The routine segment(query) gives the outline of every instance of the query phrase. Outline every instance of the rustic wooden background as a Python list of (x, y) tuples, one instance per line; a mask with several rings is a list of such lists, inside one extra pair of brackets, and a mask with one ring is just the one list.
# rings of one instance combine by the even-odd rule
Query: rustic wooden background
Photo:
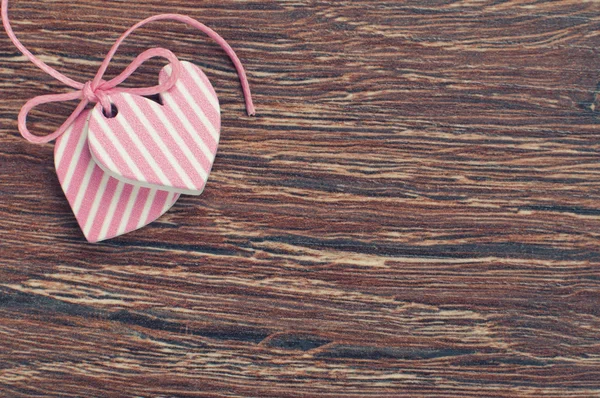
[[(81, 81), (90, 79), (115, 38), (133, 23), (154, 13), (177, 12), (195, 17), (218, 31), (237, 51), (247, 69), (259, 116), (247, 118), (235, 70), (221, 49), (203, 35), (178, 23), (155, 24), (139, 31), (122, 48), (108, 73), (114, 77), (140, 52), (157, 44), (202, 67), (213, 81), (222, 103), (223, 125), (221, 145), (212, 176), (202, 197), (183, 197), (160, 221), (129, 235), (99, 244), (85, 243), (55, 176), (52, 144), (32, 145), (18, 135), (15, 118), (21, 105), (34, 95), (67, 91), (65, 87), (34, 68), (3, 35), (0, 46), (0, 396), (120, 397), (412, 397), (416, 396), (557, 397), (600, 397), (600, 103), (597, 98), (600, 75), (600, 3), (579, 1), (404, 1), (396, 0), (200, 1), (178, 0), (124, 1), (10, 0), (14, 28), (22, 41), (45, 61)], [(32, 130), (48, 134), (68, 115), (74, 104), (41, 108), (30, 117)], [(155, 82), (159, 61), (138, 72), (129, 84)]]

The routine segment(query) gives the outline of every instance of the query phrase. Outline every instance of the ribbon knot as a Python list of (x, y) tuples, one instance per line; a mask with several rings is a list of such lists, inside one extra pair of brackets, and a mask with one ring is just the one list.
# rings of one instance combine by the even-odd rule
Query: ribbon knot
[[(94, 85), (93, 81), (89, 81), (84, 84), (82, 91), (82, 99), (86, 99), (87, 101), (92, 103), (99, 102), (99, 97), (107, 95), (100, 90), (99, 90), (97, 85)], [(101, 83), (106, 82), (102, 80)]]
[[(111, 116), (112, 113), (111, 108), (111, 104), (106, 91), (105, 87), (107, 82), (101, 78), (99, 83), (95, 84), (93, 80), (85, 83), (81, 91), (81, 99), (86, 101), (89, 103), (100, 103), (104, 110), (106, 115)], [(107, 89), (113, 88), (112, 86)]]

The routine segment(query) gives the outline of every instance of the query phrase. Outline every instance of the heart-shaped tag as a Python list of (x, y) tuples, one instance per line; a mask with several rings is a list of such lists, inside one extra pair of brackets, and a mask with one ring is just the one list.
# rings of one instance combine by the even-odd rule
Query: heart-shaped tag
[(76, 218), (87, 240), (91, 242), (96, 242), (115, 237), (140, 228), (155, 220), (171, 208), (179, 197), (176, 193), (146, 188), (126, 183), (113, 178), (103, 171), (94, 161), (88, 148), (87, 129), (89, 111), (83, 111), (63, 135), (58, 138), (55, 147), (55, 164), (60, 183)]
[[(112, 46), (92, 80), (81, 82), (64, 75), (38, 58), (19, 41), (11, 27), (8, 16), (8, 0), (0, 0), (1, 20), (9, 38), (21, 53), (35, 65), (54, 78), (72, 88), (71, 92), (36, 96), (24, 104), (18, 116), (18, 130), (24, 138), (35, 143), (45, 143), (57, 140), (55, 148), (55, 163), (59, 180), (79, 224), (89, 242), (95, 242), (111, 238), (139, 228), (158, 218), (171, 207), (182, 193), (197, 195), (202, 193), (213, 165), (219, 142), (221, 121), (219, 103), (214, 89), (205, 74), (196, 66), (188, 62), (181, 62), (172, 51), (164, 48), (151, 48), (141, 53), (117, 76), (107, 81), (103, 79), (113, 57), (124, 40), (137, 29), (151, 22), (171, 20), (184, 23), (201, 31), (217, 42), (233, 62), (240, 80), (248, 116), (256, 114), (246, 73), (233, 48), (216, 32), (202, 23), (185, 15), (169, 13), (151, 16), (137, 23), (122, 34)], [(30, 111), (39, 105), (73, 100), (80, 101), (71, 114), (53, 133), (43, 136), (32, 134), (27, 127), (27, 117)], [(146, 87), (118, 87), (147, 60), (157, 57), (165, 58), (169, 63), (159, 74), (159, 84)], [(88, 104), (97, 104), (93, 110), (86, 111)], [(149, 98), (156, 95), (160, 98), (156, 103)]]
[[(220, 107), (215, 91), (205, 74), (191, 62), (181, 62), (181, 74), (176, 84), (168, 91), (160, 94), (160, 104), (147, 98), (126, 93), (111, 94), (109, 97), (117, 116), (107, 117), (99, 103), (92, 111), (89, 123), (89, 146), (92, 156), (100, 168), (118, 180), (172, 192), (195, 195), (202, 193), (214, 162), (220, 135)], [(168, 65), (160, 73), (159, 80), (162, 84), (170, 75), (172, 66)]]

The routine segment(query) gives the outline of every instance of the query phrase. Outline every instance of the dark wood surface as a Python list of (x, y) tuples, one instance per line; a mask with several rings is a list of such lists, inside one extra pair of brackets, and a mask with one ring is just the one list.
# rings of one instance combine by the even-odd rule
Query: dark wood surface
[[(215, 86), (223, 106), (222, 140), (211, 179), (202, 197), (183, 197), (164, 217), (144, 229), (98, 245), (85, 243), (53, 171), (53, 144), (33, 145), (17, 133), (16, 116), (21, 105), (31, 96), (66, 91), (65, 87), (37, 70), (3, 36), (0, 50), (0, 396), (119, 397), (413, 397), (417, 396), (554, 397), (600, 397), (600, 129), (597, 94), (600, 77), (600, 3), (578, 1), (400, 1), (396, 0), (282, 1), (183, 1), (11, 0), (11, 14), (17, 34), (34, 53), (80, 82), (90, 79), (113, 41), (130, 25), (157, 12), (184, 12), (216, 29), (236, 50), (248, 71), (259, 116), (247, 118), (234, 67), (217, 45), (198, 32), (176, 23), (154, 24), (135, 33), (118, 54), (108, 73), (113, 77), (144, 49), (159, 45), (204, 68)], [(30, 118), (34, 131), (48, 134), (65, 119), (74, 103), (38, 109)], [(140, 85), (155, 81), (160, 61), (143, 67), (128, 83)]]

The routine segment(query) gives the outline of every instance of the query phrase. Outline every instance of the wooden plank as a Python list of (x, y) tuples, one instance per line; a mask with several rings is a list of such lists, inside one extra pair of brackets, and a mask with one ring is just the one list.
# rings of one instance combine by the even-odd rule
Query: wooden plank
[[(207, 189), (201, 197), (183, 197), (164, 217), (142, 230), (96, 245), (85, 243), (55, 176), (52, 144), (32, 145), (18, 136), (16, 119), (20, 106), (32, 96), (67, 91), (21, 56), (5, 36), (0, 41), (0, 390), (2, 396), (295, 397), (533, 396), (580, 397), (600, 396), (600, 208), (598, 86), (600, 3), (575, 1), (479, 1), (305, 0), (272, 2), (243, 0), (232, 2), (166, 0), (135, 1), (11, 1), (13, 27), (25, 45), (54, 67), (81, 81), (89, 80), (119, 33), (153, 13), (176, 12), (193, 16), (219, 32), (236, 50), (247, 70), (259, 114), (254, 119), (245, 115), (242, 95), (233, 66), (215, 43), (178, 23), (154, 24), (131, 36), (110, 66), (108, 76), (117, 75), (144, 49), (159, 45), (200, 66), (213, 82), (222, 104), (223, 125), (221, 145)], [(41, 107), (29, 117), (32, 131), (48, 134), (66, 118), (74, 104)], [(144, 85), (155, 82), (160, 61), (143, 66), (127, 84)]]

